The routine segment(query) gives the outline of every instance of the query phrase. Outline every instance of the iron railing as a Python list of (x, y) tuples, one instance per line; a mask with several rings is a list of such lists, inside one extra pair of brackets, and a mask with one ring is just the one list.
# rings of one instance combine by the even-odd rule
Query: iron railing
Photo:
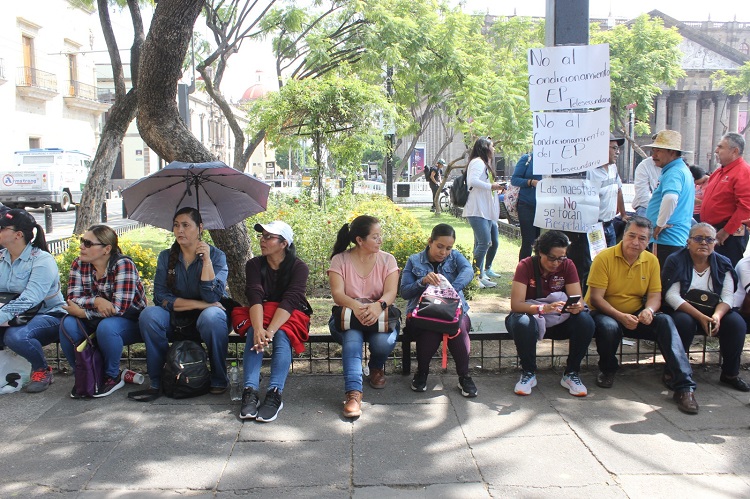
[(18, 68), (18, 72), (16, 82), (17, 86), (30, 87), (35, 87), (52, 91), (57, 91), (57, 78), (55, 74), (47, 72), (32, 67), (24, 66)]
[(68, 97), (74, 97), (94, 101), (98, 101), (98, 96), (97, 87), (77, 81), (68, 81)]

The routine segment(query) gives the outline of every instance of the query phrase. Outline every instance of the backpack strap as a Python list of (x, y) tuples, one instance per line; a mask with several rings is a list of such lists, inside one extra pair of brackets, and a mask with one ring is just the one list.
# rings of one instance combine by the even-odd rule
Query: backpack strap
[(536, 285), (536, 298), (538, 299), (545, 298), (542, 294), (542, 287), (541, 280), (542, 282), (540, 267), (540, 258), (537, 256), (531, 256), (535, 279)]

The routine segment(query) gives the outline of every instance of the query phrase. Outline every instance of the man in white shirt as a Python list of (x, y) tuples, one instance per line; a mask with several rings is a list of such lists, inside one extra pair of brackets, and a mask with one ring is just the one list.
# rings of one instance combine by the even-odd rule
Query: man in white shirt
[(617, 168), (616, 161), (619, 156), (620, 148), (625, 142), (625, 138), (617, 138), (610, 133), (608, 163), (593, 170), (587, 171), (587, 179), (593, 182), (599, 191), (600, 208), (599, 213), (599, 220), (603, 225), (607, 247), (613, 246), (617, 243), (614, 227), (612, 221), (619, 212), (623, 220), (627, 220), (622, 192), (622, 183)]
[(632, 202), (632, 206), (637, 216), (646, 217), (646, 211), (653, 192), (658, 185), (661, 173), (661, 169), (657, 168), (650, 155), (638, 164), (635, 171), (634, 184), (635, 195)]

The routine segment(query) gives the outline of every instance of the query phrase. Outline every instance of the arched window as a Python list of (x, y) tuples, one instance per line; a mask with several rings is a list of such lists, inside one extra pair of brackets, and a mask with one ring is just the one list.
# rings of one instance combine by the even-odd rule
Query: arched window
[(740, 46), (740, 49), (738, 49), (746, 55), (750, 55), (750, 47), (747, 43), (743, 42)]

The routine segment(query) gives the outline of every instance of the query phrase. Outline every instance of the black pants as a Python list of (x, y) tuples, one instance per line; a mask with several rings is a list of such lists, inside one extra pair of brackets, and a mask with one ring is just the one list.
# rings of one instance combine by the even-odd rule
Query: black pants
[(432, 192), (432, 209), (436, 209), (437, 200), (435, 198), (439, 188), (438, 184), (433, 184), (432, 182), (428, 182), (431, 190)]
[(730, 235), (722, 245), (716, 244), (715, 249), (716, 252), (725, 256), (730, 259), (733, 267), (736, 266), (740, 259), (742, 259), (748, 242), (748, 231), (746, 228), (744, 236), (739, 236)]

